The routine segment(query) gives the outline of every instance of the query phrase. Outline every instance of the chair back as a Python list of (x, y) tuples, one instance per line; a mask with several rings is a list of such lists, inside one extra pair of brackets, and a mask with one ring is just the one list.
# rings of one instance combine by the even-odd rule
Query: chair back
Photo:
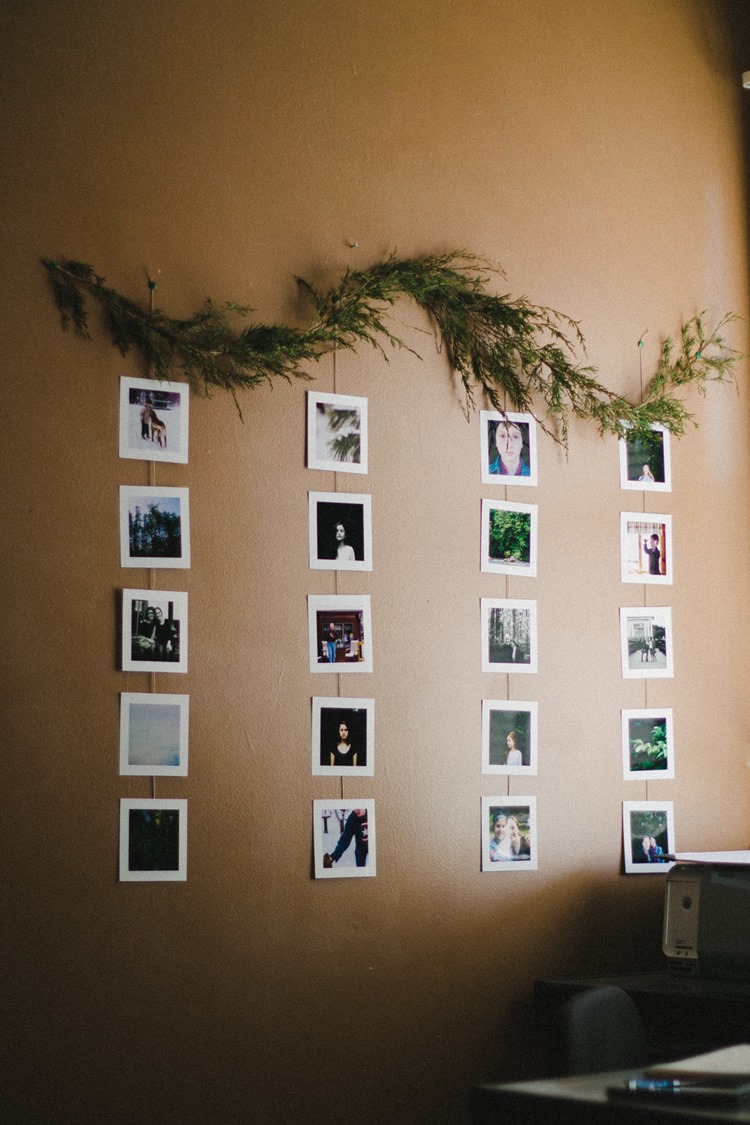
[(561, 1025), (564, 1072), (571, 1075), (644, 1067), (648, 1059), (645, 1029), (635, 1003), (625, 991), (615, 986), (603, 986), (578, 993), (564, 1004), (561, 1013)]

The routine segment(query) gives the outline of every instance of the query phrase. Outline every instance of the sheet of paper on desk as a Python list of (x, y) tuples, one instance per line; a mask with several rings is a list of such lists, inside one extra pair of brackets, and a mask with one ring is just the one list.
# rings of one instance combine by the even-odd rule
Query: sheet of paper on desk
[(750, 1078), (750, 1044), (737, 1044), (699, 1055), (667, 1063), (658, 1064), (644, 1071), (650, 1077), (690, 1079), (731, 1079), (740, 1080)]
[(733, 864), (750, 866), (750, 850), (737, 850), (735, 851), (695, 852), (685, 852), (675, 853), (674, 858), (676, 862), (691, 862), (713, 864)]

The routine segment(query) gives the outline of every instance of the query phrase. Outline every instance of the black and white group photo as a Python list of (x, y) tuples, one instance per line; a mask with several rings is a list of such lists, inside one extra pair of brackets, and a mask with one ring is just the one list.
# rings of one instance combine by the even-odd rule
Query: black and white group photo
[(135, 671), (187, 672), (187, 593), (156, 590), (127, 590), (123, 591), (122, 614), (122, 671)]

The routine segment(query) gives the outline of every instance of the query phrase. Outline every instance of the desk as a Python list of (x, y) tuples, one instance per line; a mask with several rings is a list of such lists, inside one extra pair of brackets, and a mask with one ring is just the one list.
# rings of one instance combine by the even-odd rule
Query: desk
[(556, 1037), (556, 1015), (561, 1005), (574, 994), (585, 989), (607, 985), (617, 985), (631, 996), (642, 1018), (647, 1036), (650, 1056), (655, 1060), (672, 1059), (701, 1053), (736, 1042), (750, 1042), (750, 982), (742, 981), (676, 976), (665, 971), (624, 976), (535, 981), (534, 989), (535, 1016), (540, 1033), (552, 1043)]
[(624, 1101), (608, 1100), (605, 1087), (616, 1084), (641, 1072), (621, 1072), (504, 1084), (487, 1084), (475, 1087), (471, 1092), (472, 1125), (551, 1125), (597, 1125), (698, 1125), (738, 1123), (750, 1124), (750, 1108), (727, 1111), (664, 1104), (642, 1100)]

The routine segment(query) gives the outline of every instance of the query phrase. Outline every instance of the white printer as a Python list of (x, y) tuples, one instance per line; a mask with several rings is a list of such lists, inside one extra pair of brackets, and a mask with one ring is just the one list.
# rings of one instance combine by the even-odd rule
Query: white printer
[(664, 908), (662, 949), (668, 960), (669, 971), (685, 976), (750, 978), (750, 851), (706, 853), (679, 853), (667, 875)]

